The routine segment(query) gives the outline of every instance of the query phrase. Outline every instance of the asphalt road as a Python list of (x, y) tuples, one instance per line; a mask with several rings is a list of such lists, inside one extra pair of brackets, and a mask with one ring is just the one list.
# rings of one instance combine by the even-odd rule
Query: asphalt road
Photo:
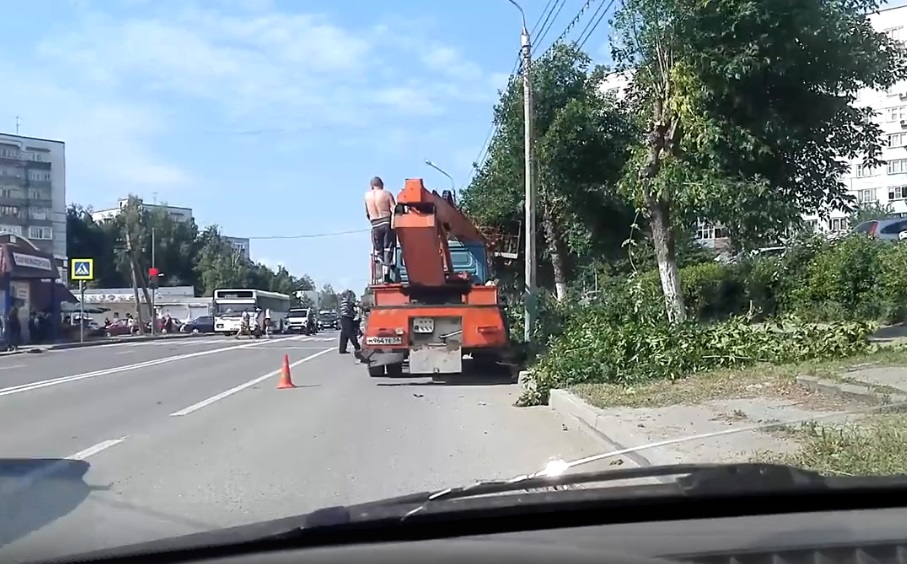
[[(494, 478), (506, 478), (541, 469), (552, 458), (576, 459), (603, 450), (572, 423), (564, 422), (546, 408), (519, 409), (511, 406), (519, 392), (517, 385), (433, 384), (429, 379), (368, 377), (364, 367), (336, 352), (336, 333), (311, 337), (286, 337), (257, 341), (217, 337), (119, 344), (0, 357), (0, 556), (5, 561), (45, 558), (298, 514), (329, 505), (354, 503)], [(296, 389), (276, 390), (283, 355), (289, 355)]]

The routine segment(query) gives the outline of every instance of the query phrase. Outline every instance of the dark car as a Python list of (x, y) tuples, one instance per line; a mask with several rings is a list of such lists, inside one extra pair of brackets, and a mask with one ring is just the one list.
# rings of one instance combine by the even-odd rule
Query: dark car
[(214, 333), (214, 320), (213, 316), (200, 316), (185, 324), (180, 327), (180, 332), (187, 333)]
[(321, 311), (318, 316), (318, 329), (339, 329), (339, 317), (335, 312), (329, 311)]

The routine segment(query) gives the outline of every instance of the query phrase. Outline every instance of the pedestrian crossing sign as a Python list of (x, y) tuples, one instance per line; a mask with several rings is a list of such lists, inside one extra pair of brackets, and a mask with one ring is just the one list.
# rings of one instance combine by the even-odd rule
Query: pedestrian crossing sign
[(93, 259), (89, 258), (81, 258), (79, 259), (71, 259), (71, 276), (72, 280), (81, 281), (90, 281), (94, 279)]

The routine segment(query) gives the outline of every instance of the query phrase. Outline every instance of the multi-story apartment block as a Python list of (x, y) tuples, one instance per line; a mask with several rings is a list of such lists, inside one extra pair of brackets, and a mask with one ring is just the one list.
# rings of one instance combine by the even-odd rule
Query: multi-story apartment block
[[(870, 203), (890, 208), (896, 216), (907, 217), (907, 82), (901, 82), (886, 91), (864, 89), (859, 92), (855, 101), (856, 106), (873, 108), (876, 112), (875, 121), (883, 131), (883, 146), (882, 159), (888, 164), (874, 168), (862, 166), (862, 158), (850, 162), (849, 172), (842, 179), (858, 203)], [(884, 32), (894, 39), (902, 41), (907, 40), (907, 6), (882, 9), (868, 17), (876, 30)], [(807, 217), (807, 221), (823, 232), (830, 233), (845, 231), (848, 227), (848, 214), (840, 210), (832, 210), (827, 218)]]
[(66, 259), (67, 235), (66, 224), (65, 143), (58, 141), (0, 133), (0, 233), (7, 233), (28, 238), (42, 251), (53, 255), (61, 265)]
[[(140, 200), (143, 209), (150, 211), (159, 211), (165, 213), (178, 222), (187, 222), (193, 218), (193, 213), (191, 208), (179, 207), (157, 204), (149, 204)], [(92, 211), (91, 216), (95, 222), (101, 222), (116, 217), (128, 203), (128, 198), (122, 198), (117, 201), (116, 207), (100, 210)]]
[(224, 239), (234, 247), (239, 255), (248, 261), (250, 258), (250, 238), (233, 237), (225, 236)]
[[(181, 222), (186, 222), (193, 219), (193, 210), (190, 208), (173, 206), (158, 204), (149, 204), (140, 200), (143, 209), (152, 212), (162, 212), (171, 217), (174, 221)], [(91, 212), (92, 219), (97, 222), (105, 221), (116, 217), (128, 203), (128, 198), (120, 198), (115, 207)], [(223, 236), (224, 239), (232, 245), (237, 251), (239, 255), (246, 259), (250, 259), (250, 242), (249, 238)]]

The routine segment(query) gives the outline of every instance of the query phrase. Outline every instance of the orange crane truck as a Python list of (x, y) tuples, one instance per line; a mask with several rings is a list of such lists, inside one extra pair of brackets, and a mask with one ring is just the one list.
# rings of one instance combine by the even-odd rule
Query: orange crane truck
[(411, 376), (430, 375), (434, 377), (463, 373), (464, 355), (470, 355), (476, 370), (493, 370), (509, 353), (509, 331), (496, 284), (491, 280), (487, 241), (478, 228), (457, 208), (450, 193), (439, 194), (425, 188), (422, 179), (408, 179), (398, 196), (393, 218), (397, 242), (395, 264), (396, 277), (389, 283), (379, 279), (373, 259), (371, 292), (372, 302), (363, 332), (363, 352), (368, 361), (369, 376), (400, 375), (406, 362)]

